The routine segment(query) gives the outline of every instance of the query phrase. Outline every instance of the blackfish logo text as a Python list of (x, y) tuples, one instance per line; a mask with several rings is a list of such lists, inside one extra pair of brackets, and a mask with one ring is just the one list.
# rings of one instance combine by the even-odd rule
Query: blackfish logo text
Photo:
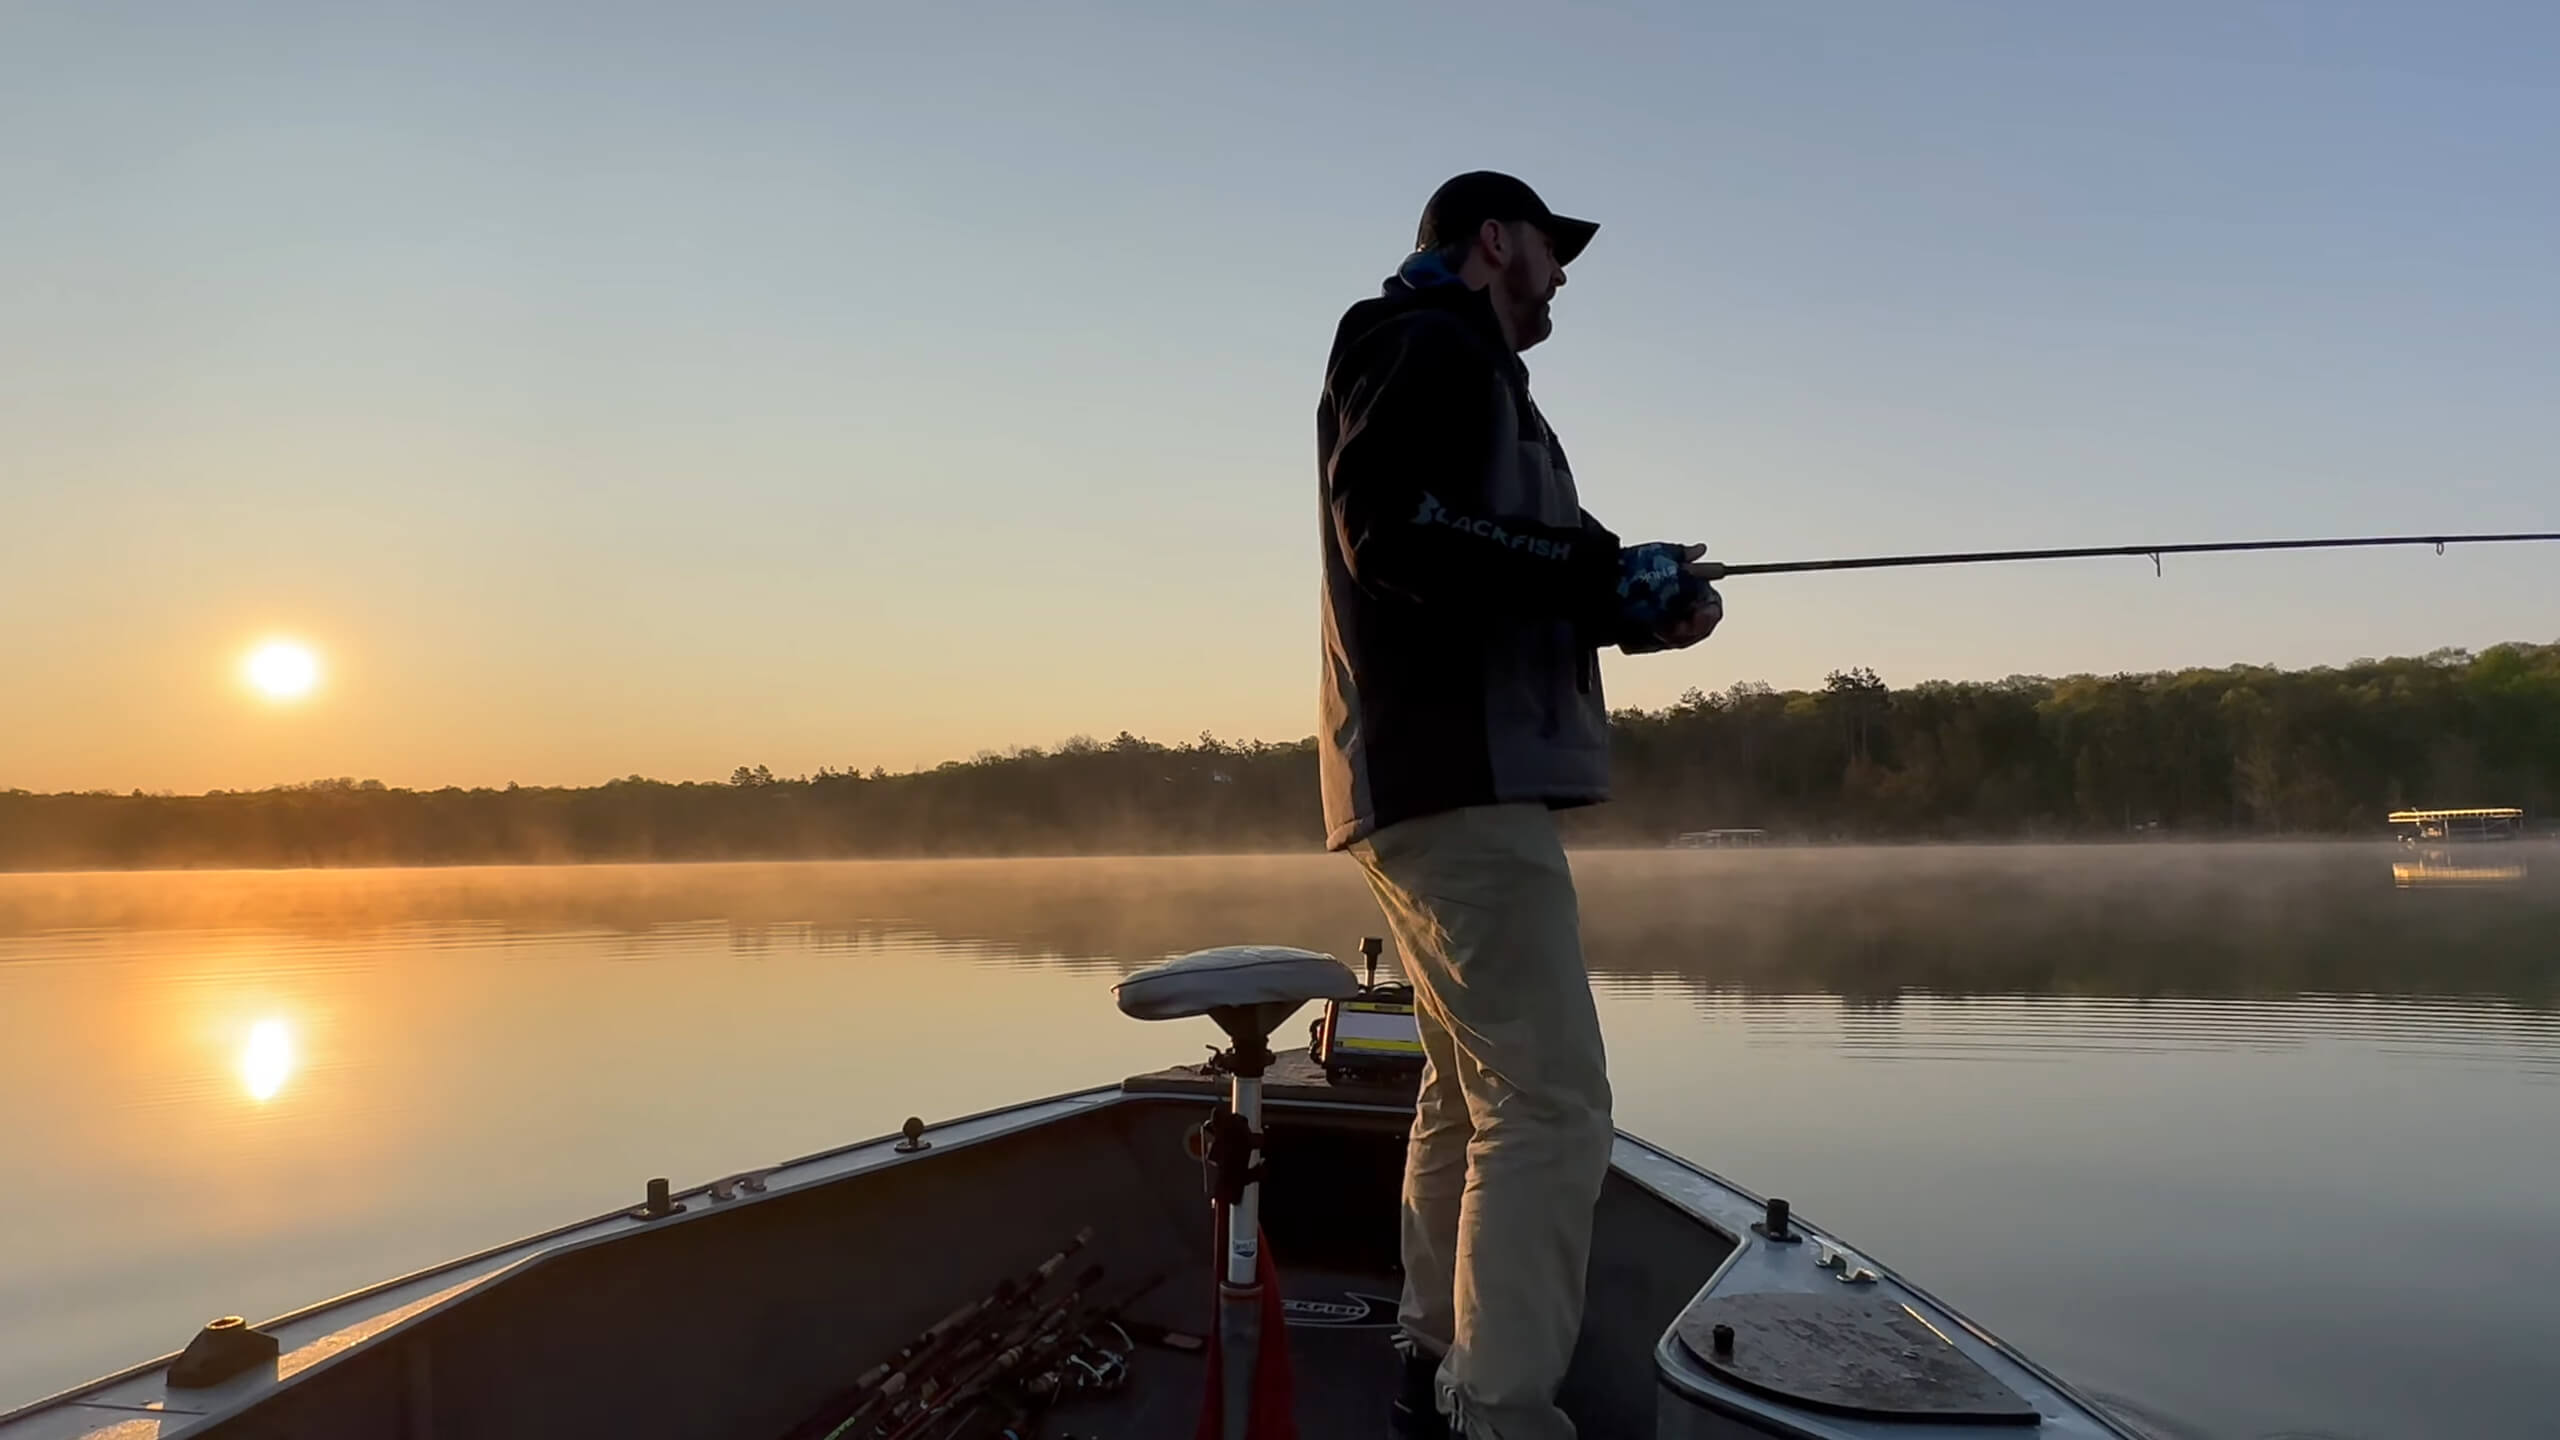
[(1435, 497), (1426, 492), (1412, 523), (1424, 526), (1445, 526), (1482, 538), (1509, 549), (1522, 551), (1538, 558), (1562, 561), (1570, 557), (1573, 547), (1571, 542), (1513, 533), (1488, 518), (1462, 516), (1451, 512)]
[(1393, 1326), (1398, 1320), (1398, 1300), (1389, 1297), (1357, 1292), (1344, 1292), (1339, 1299), (1296, 1298), (1284, 1300), (1282, 1306), (1288, 1325), (1295, 1327), (1375, 1329)]

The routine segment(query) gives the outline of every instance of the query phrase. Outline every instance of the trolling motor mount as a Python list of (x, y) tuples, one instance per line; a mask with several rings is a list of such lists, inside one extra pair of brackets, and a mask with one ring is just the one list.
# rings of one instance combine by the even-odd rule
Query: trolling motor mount
[(1246, 1123), (1245, 1119), (1223, 1102), (1202, 1127), (1202, 1158), (1205, 1190), (1212, 1200), (1232, 1207), (1242, 1201), (1246, 1187), (1259, 1184), (1266, 1176), (1267, 1168), (1260, 1158), (1263, 1135)]

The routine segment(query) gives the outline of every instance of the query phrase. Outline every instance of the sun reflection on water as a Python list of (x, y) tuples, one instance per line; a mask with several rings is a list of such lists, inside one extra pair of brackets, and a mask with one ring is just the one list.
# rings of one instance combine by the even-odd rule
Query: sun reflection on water
[(295, 1068), (296, 1054), (292, 1031), (283, 1019), (270, 1018), (257, 1021), (250, 1029), (239, 1059), (239, 1072), (244, 1087), (252, 1099), (264, 1103), (279, 1093)]

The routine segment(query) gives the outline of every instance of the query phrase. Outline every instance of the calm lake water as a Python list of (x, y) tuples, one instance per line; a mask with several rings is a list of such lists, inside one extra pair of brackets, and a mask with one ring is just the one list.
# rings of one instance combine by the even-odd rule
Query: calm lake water
[[(2546, 1374), (2560, 1330), (2560, 847), (2532, 845), (2420, 868), (2399, 851), (2347, 845), (1588, 853), (1575, 857), (1623, 1124), (1761, 1191), (1778, 1193), (2164, 1436), (2514, 1437), (2559, 1433)], [(1179, 950), (1250, 939), (1351, 953), (1380, 921), (1348, 860), (1294, 857), (0, 877), (0, 1409), (178, 1345), (212, 1314), (271, 1315), (390, 1274), (636, 1200), (649, 1175), (690, 1182), (894, 1129), (903, 1116), (966, 1113), (1196, 1057), (1214, 1030), (1123, 1021), (1106, 991), (1117, 975)]]

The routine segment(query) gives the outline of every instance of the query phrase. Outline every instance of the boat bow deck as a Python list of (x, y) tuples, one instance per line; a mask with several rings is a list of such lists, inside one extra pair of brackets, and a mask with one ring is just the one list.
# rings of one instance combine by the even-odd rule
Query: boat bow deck
[[(624, 1434), (689, 1434), (681, 1410), (588, 1391), (584, 1410), (532, 1388), (561, 1374), (635, 1373), (631, 1339), (668, 1324), (714, 1325), (720, 1343), (636, 1372), (660, 1386), (717, 1384), (729, 1356), (767, 1354), (728, 1329), (807, 1326), (812, 1295), (790, 1266), (812, 1224), (865, 1225), (884, 1196), (906, 1217), (937, 1214), (934, 1185), (998, 1184), (1022, 1163), (1055, 1180), (1025, 1208), (1031, 1229), (1117, 1202), (1125, 1254), (1197, 1255), (1203, 1286), (1163, 1285), (1150, 1303), (1175, 1326), (1204, 1305), (1208, 1243), (1187, 1238), (1199, 1195), (1177, 1141), (1225, 1088), (1222, 1074), (1185, 1065), (1086, 1091), (926, 1127), (921, 1150), (888, 1136), (673, 1193), (665, 1212), (618, 1211), (350, 1294), (258, 1326), (281, 1342), (278, 1360), (207, 1390), (170, 1390), (166, 1356), (0, 1418), (0, 1440), (106, 1440), (400, 1434), (411, 1440), (486, 1434), (492, 1417), (517, 1417), (506, 1396), (456, 1394), (474, 1384), (522, 1386), (523, 1410), (587, 1416)], [(2051, 1440), (2124, 1440), (2134, 1435), (1961, 1315), (1817, 1226), (1786, 1244), (1755, 1233), (1761, 1198), (1640, 1140), (1620, 1134), (1603, 1198), (1583, 1340), (1564, 1400), (1593, 1440), (1694, 1440), (1743, 1434), (1829, 1440), (1938, 1440), (2020, 1434), (2021, 1413), (1892, 1421), (1782, 1393), (1691, 1343), (1718, 1323), (1818, 1308), (1844, 1294), (1882, 1324), (1898, 1311), (1943, 1340), (1949, 1369), (1978, 1372), (1983, 1396), (2012, 1395)], [(1288, 1052), (1266, 1078), (1276, 1184), (1267, 1229), (1283, 1262), (1300, 1256), (1289, 1294), (1301, 1303), (1302, 1400), (1333, 1426), (1381, 1411), (1392, 1382), (1393, 1198), (1411, 1086), (1333, 1083), (1301, 1052)], [(839, 1287), (907, 1278), (932, 1291), (845, 1320), (827, 1353), (882, 1349), (950, 1303), (947, 1280), (844, 1272)], [(1149, 1355), (1155, 1392), (1116, 1406), (1115, 1438), (1188, 1433), (1191, 1410), (1179, 1357)], [(856, 1233), (798, 1266), (909, 1265), (894, 1242)], [(608, 1276), (625, 1309), (576, 1298), (590, 1276)], [(367, 1415), (334, 1425), (325, 1398), (359, 1395)], [(678, 1247), (624, 1242), (681, 1232), (699, 1237)], [(472, 1331), (512, 1325), (516, 1352)], [(785, 1327), (798, 1363), (809, 1371), (808, 1336)], [(773, 1287), (774, 1319), (757, 1317), (759, 1285)], [(683, 1295), (654, 1293), (652, 1275), (681, 1255), (662, 1283)], [(928, 1271), (972, 1271), (939, 1253)]]

